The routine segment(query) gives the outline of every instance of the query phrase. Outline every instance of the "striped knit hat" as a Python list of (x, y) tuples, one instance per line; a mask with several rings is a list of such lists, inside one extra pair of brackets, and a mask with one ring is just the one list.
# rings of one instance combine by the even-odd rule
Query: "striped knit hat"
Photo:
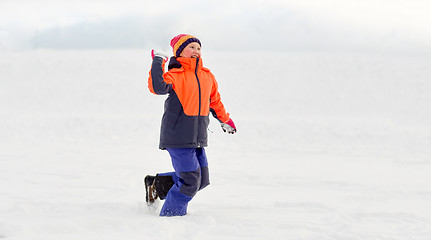
[(200, 46), (201, 44), (202, 43), (198, 39), (193, 36), (186, 34), (181, 34), (176, 36), (171, 40), (171, 44), (170, 44), (173, 49), (173, 53), (175, 57), (179, 57), (181, 53), (187, 45), (193, 42), (197, 42)]

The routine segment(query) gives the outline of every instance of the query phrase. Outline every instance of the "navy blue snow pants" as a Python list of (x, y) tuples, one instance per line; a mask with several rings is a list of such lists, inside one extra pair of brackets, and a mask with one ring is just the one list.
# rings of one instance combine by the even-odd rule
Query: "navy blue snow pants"
[(168, 148), (167, 151), (169, 152), (175, 172), (165, 173), (158, 175), (173, 176), (174, 184), (167, 194), (165, 201), (160, 213), (160, 216), (182, 216), (187, 214), (187, 209), (188, 203), (195, 195), (198, 191), (209, 185), (209, 180), (208, 163), (204, 148)]

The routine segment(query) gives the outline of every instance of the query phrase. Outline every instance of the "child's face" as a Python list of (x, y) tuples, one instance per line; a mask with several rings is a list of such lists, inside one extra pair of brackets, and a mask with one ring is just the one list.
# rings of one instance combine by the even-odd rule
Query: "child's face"
[(193, 58), (200, 58), (201, 54), (201, 47), (198, 42), (193, 42), (189, 44), (184, 48), (184, 49), (180, 55), (180, 57)]

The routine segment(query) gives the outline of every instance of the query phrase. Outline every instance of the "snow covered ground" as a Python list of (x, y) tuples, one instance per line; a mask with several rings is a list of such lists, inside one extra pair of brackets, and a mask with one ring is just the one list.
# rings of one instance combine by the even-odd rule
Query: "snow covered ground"
[(157, 217), (161, 204), (150, 210), (145, 203), (145, 191), (142, 185), (143, 175), (172, 170), (168, 154), (158, 149), (159, 126), (165, 97), (152, 95), (147, 89), (147, 80), (150, 63), (149, 51), (135, 50), (62, 51), (34, 50), (17, 52), (0, 52), (0, 239), (81, 239), (307, 239), (401, 239), (431, 239), (431, 59), (428, 55), (301, 52), (269, 53), (229, 53), (203, 52), (204, 64), (212, 70), (219, 82), (222, 99), (238, 128), (237, 135), (224, 134), (215, 120), (210, 123), (210, 145), (207, 149), (210, 165), (211, 185), (196, 196), (189, 206), (189, 215), (170, 219)]

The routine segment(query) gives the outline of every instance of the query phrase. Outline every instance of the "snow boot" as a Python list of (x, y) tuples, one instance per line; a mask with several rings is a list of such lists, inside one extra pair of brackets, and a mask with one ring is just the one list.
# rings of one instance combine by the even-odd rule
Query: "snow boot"
[(158, 197), (162, 200), (164, 200), (169, 191), (175, 183), (172, 176), (168, 175), (161, 175), (157, 174), (154, 181), (155, 185), (155, 190), (157, 193)]
[(158, 196), (155, 185), (156, 180), (155, 182), (156, 177), (154, 176), (147, 175), (144, 180), (145, 187), (146, 191), (146, 199), (147, 205), (151, 205), (154, 203)]

